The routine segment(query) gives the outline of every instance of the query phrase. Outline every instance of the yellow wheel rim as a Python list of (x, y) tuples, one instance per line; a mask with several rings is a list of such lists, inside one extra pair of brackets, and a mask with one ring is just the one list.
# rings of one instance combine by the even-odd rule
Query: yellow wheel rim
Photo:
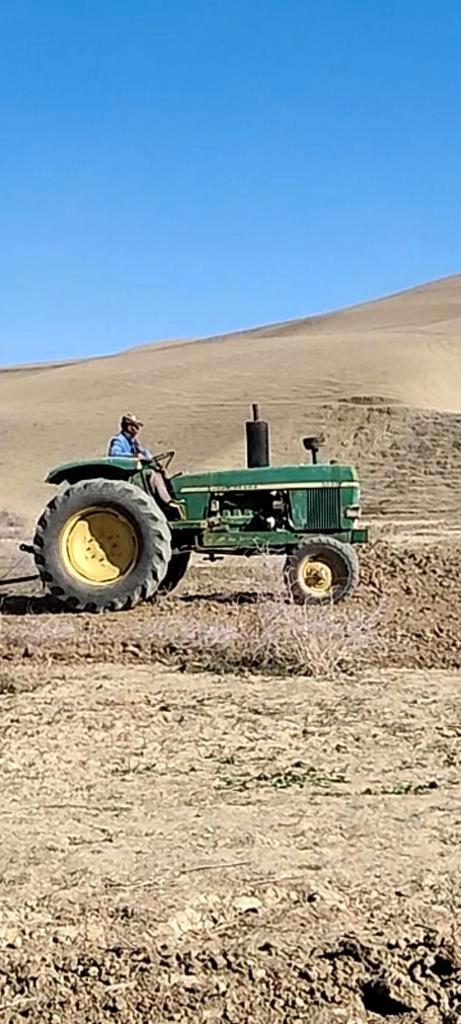
[(331, 569), (325, 562), (306, 559), (300, 564), (299, 571), (300, 582), (304, 590), (308, 591), (312, 596), (322, 598), (333, 588), (333, 574)]
[(81, 581), (97, 586), (108, 585), (126, 576), (136, 563), (139, 551), (137, 534), (131, 522), (118, 510), (107, 508), (93, 508), (83, 510), (71, 518), (61, 534), (60, 545), (61, 558), (69, 573)]

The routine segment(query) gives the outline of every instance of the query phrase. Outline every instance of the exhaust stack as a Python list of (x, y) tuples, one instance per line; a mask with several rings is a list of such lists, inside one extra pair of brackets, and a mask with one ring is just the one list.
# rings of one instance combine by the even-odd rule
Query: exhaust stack
[(268, 423), (260, 419), (259, 405), (255, 403), (252, 406), (252, 420), (246, 422), (246, 446), (247, 468), (256, 468), (270, 465), (270, 448), (269, 427)]

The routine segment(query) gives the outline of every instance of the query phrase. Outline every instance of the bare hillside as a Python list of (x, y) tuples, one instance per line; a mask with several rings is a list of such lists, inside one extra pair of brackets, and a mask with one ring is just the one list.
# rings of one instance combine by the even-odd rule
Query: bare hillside
[(257, 399), (272, 422), (273, 452), (276, 461), (302, 458), (298, 438), (308, 429), (326, 428), (329, 441), (328, 456), (353, 457), (362, 470), (370, 506), (406, 510), (421, 501), (440, 510), (457, 506), (458, 496), (443, 480), (447, 473), (461, 480), (461, 276), (455, 276), (374, 302), (319, 317), (294, 321), (200, 341), (152, 344), (108, 358), (0, 372), (0, 465), (3, 492), (0, 505), (34, 517), (48, 492), (41, 482), (48, 466), (61, 460), (103, 452), (121, 410), (133, 408), (147, 420), (146, 439), (155, 450), (170, 445), (177, 449), (177, 468), (239, 463), (242, 458), (242, 424), (251, 401)]

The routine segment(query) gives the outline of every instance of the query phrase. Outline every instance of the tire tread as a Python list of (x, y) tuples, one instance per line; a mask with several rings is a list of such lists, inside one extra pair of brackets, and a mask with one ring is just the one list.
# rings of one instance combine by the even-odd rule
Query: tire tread
[(143, 579), (133, 579), (133, 589), (125, 594), (123, 598), (111, 595), (106, 602), (100, 600), (96, 602), (96, 611), (108, 610), (121, 611), (153, 596), (166, 574), (171, 555), (171, 536), (167, 521), (154, 499), (140, 488), (127, 482), (111, 481), (100, 478), (80, 482), (56, 494), (50, 501), (37, 521), (33, 543), (35, 563), (42, 580), (51, 594), (66, 605), (70, 603), (76, 611), (94, 610), (95, 600), (94, 590), (86, 599), (77, 592), (81, 589), (70, 581), (67, 592), (56, 577), (62, 570), (56, 563), (56, 553), (53, 547), (53, 533), (56, 523), (60, 530), (60, 520), (65, 518), (66, 505), (91, 493), (91, 499), (87, 505), (94, 504), (99, 495), (102, 503), (110, 505), (110, 494), (119, 509), (131, 514), (133, 520), (148, 527), (151, 537), (155, 538), (156, 558), (146, 567)]

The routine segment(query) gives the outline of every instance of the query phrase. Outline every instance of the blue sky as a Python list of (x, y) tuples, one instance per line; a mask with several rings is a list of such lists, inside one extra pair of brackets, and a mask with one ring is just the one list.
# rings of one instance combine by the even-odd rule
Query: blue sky
[(327, 310), (460, 271), (461, 113), (461, 9), (457, 0), (126, 0), (0, 0), (0, 363), (66, 358), (114, 351), (155, 338), (202, 336)]

